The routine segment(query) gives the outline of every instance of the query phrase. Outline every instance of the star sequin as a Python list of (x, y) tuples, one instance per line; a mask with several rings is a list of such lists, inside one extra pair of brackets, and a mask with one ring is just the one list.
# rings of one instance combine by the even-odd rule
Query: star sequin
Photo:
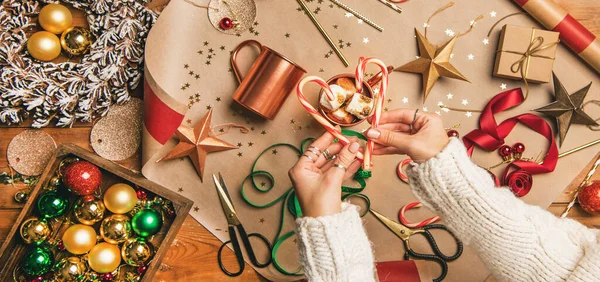
[(484, 45), (488, 45), (489, 43), (489, 39), (488, 38), (484, 38), (486, 39), (482, 39), (484, 40), (482, 41)]
[(369, 38), (363, 38), (362, 42), (366, 44), (369, 43)]
[(409, 102), (409, 99), (406, 97), (405, 96), (402, 100), (403, 103), (405, 104)]
[(453, 94), (452, 93), (448, 93), (446, 96), (448, 100), (454, 99), (453, 98)]
[(494, 11), (493, 11), (491, 12), (490, 13), (490, 17), (496, 17), (497, 15), (498, 14)]
[(290, 38), (290, 34), (288, 33), (287, 32), (284, 36), (287, 38)]
[(456, 34), (451, 30), (449, 29), (446, 29), (445, 32), (446, 35), (452, 37)]
[(467, 99), (463, 99), (461, 103), (463, 105), (468, 105), (468, 103), (469, 103)]
[(468, 60), (474, 60), (475, 56), (472, 54), (470, 54), (467, 56)]
[(465, 113), (466, 117), (471, 117), (472, 115), (472, 113), (468, 111)]
[(502, 90), (506, 90), (507, 89), (507, 85), (504, 83), (503, 82), (500, 86), (500, 87)]

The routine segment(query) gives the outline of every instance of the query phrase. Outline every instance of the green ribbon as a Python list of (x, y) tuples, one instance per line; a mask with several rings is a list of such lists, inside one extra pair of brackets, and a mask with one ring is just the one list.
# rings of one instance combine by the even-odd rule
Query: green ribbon
[[(291, 271), (287, 270), (281, 266), (277, 258), (277, 254), (279, 249), (283, 243), (294, 235), (296, 231), (289, 231), (285, 233), (283, 230), (286, 210), (295, 217), (301, 217), (302, 213), (301, 208), (294, 191), (293, 187), (288, 188), (285, 192), (273, 200), (264, 204), (259, 204), (255, 203), (249, 199), (245, 192), (245, 183), (251, 180), (252, 186), (257, 191), (263, 193), (267, 193), (275, 187), (275, 178), (270, 172), (263, 170), (256, 170), (257, 163), (264, 154), (269, 151), (276, 148), (288, 148), (294, 151), (300, 157), (305, 151), (308, 144), (316, 139), (312, 138), (306, 138), (301, 143), (299, 148), (287, 143), (278, 143), (270, 146), (261, 152), (254, 162), (252, 166), (250, 174), (246, 176), (241, 186), (241, 193), (243, 200), (251, 206), (257, 208), (268, 208), (282, 201), (281, 216), (277, 234), (275, 237), (271, 256), (273, 264), (278, 271), (284, 275), (297, 276), (303, 276), (301, 268)], [(363, 199), (367, 207), (361, 216), (364, 216), (368, 211), (370, 207), (370, 202), (369, 197), (361, 193), (366, 187), (366, 183), (365, 179), (371, 176), (370, 171), (364, 171), (360, 170), (354, 175), (354, 179), (359, 185), (359, 187), (342, 186), (342, 201), (353, 197), (357, 197)], [(262, 189), (256, 182), (255, 176), (262, 176), (267, 178), (270, 182), (270, 186)], [(367, 139), (360, 133), (355, 131), (343, 129), (341, 134), (357, 137), (363, 140)]]

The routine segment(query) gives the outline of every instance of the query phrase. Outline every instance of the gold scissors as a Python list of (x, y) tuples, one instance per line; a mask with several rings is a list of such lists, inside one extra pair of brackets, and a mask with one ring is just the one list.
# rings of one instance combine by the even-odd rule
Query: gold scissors
[[(448, 268), (447, 262), (455, 260), (459, 258), (463, 251), (463, 244), (445, 225), (437, 224), (430, 224), (418, 229), (410, 229), (402, 224), (398, 223), (376, 211), (370, 208), (370, 212), (390, 230), (403, 241), (406, 252), (403, 258), (406, 260), (412, 257), (419, 259), (434, 261), (438, 263), (442, 267), (442, 271), (439, 277), (433, 280), (435, 282), (442, 281), (447, 274)], [(432, 229), (440, 229), (449, 233), (454, 239), (457, 245), (457, 250), (455, 254), (447, 256), (440, 250), (434, 237), (429, 231)], [(426, 238), (434, 254), (424, 254), (415, 252), (410, 246), (410, 238), (416, 234), (421, 234)]]
[[(244, 270), (245, 265), (242, 250), (235, 231), (237, 229), (251, 264), (258, 268), (263, 268), (268, 266), (271, 262), (271, 246), (269, 242), (262, 234), (256, 233), (247, 234), (243, 226), (239, 220), (236, 212), (234, 208), (222, 175), (219, 172), (219, 178), (213, 174), (213, 179), (217, 189), (217, 193), (228, 223), (228, 232), (230, 236), (230, 240), (223, 243), (217, 252), (218, 263), (222, 271), (228, 276), (233, 277), (240, 275)], [(225, 246), (230, 243), (233, 245), (234, 252), (236, 256), (239, 268), (238, 272), (230, 272), (223, 266), (221, 254)], [(257, 237), (265, 244), (269, 255), (268, 259), (265, 263), (261, 263), (257, 260), (253, 249), (249, 239), (251, 237)]]

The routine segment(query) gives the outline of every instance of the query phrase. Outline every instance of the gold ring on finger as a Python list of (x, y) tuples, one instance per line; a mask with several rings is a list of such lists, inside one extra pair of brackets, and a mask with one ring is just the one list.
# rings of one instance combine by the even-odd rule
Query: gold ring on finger
[(336, 164), (338, 163), (332, 165), (335, 167), (343, 170), (344, 170), (346, 173), (348, 169), (344, 166), (340, 164)]

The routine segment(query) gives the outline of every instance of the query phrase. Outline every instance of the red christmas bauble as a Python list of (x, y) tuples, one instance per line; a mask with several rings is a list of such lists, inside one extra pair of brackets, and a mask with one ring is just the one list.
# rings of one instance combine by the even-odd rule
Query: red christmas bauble
[(512, 148), (515, 153), (523, 153), (525, 150), (525, 145), (523, 143), (517, 142), (519, 143), (515, 143)]
[(504, 158), (505, 157), (510, 156), (512, 152), (512, 148), (511, 147), (507, 145), (504, 145), (500, 147), (498, 151), (499, 155)]
[(578, 195), (578, 200), (580, 205), (583, 209), (589, 213), (594, 214), (600, 214), (600, 181), (593, 181), (588, 185), (581, 188)]
[(459, 133), (455, 130), (450, 130), (447, 132), (447, 136), (450, 137), (457, 137), (457, 138), (459, 137)]
[(228, 30), (234, 27), (235, 24), (234, 23), (232, 19), (227, 17), (225, 17), (221, 19), (219, 23), (220, 27), (225, 30)]
[(65, 170), (63, 176), (63, 182), (68, 189), (74, 193), (81, 196), (85, 195), (89, 195), (95, 192), (99, 187), (101, 182), (102, 176), (101, 172), (98, 167), (86, 161), (79, 161), (68, 166)]

